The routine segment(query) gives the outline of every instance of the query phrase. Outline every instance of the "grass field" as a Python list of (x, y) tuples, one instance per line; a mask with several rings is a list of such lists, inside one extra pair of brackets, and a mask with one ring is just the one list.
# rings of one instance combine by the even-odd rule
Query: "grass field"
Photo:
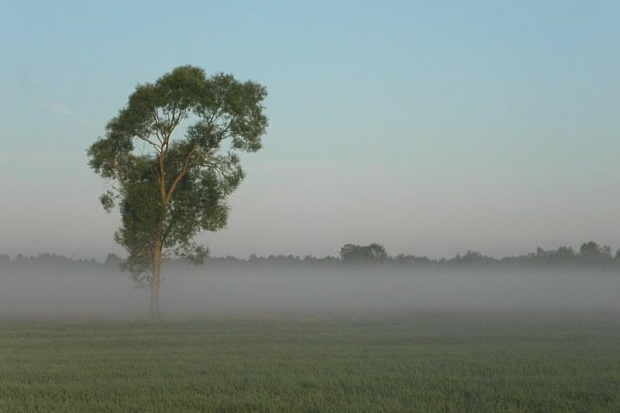
[(0, 322), (0, 412), (11, 412), (349, 412), (620, 412), (620, 326), (618, 314), (600, 312), (468, 311), (451, 310), (361, 315), (263, 315), (166, 320), (156, 324), (142, 321), (25, 321), (7, 320)]

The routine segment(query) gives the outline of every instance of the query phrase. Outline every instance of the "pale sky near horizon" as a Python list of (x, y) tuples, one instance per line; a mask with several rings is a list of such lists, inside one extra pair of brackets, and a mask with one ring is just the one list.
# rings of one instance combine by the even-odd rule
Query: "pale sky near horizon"
[(125, 103), (136, 84), (151, 81), (181, 64), (201, 65), (208, 73), (229, 72), (241, 80), (251, 79), (267, 86), (266, 112), (271, 122), (261, 151), (241, 157), (248, 176), (230, 200), (232, 209), (227, 230), (198, 237), (216, 256), (257, 254), (336, 255), (343, 244), (381, 242), (392, 255), (400, 253), (441, 257), (472, 250), (495, 256), (523, 254), (540, 247), (577, 246), (588, 239), (620, 249), (620, 2), (616, 1), (336, 1), (291, 2), (279, 1), (54, 1), (0, 0), (0, 190), (0, 252), (34, 254), (49, 252), (80, 258), (102, 258), (109, 252), (123, 252), (112, 240), (119, 215), (105, 213), (97, 200), (105, 183), (88, 168), (85, 149), (104, 132), (105, 124)]

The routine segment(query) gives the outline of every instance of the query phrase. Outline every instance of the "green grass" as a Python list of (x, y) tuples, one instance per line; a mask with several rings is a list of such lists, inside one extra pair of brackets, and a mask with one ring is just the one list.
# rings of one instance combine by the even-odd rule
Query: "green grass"
[(374, 315), (319, 315), (232, 317), (169, 320), (158, 323), (95, 321), (0, 321), (0, 412), (345, 412), (620, 412), (620, 326), (617, 315), (600, 313), (470, 312), (445, 311)]

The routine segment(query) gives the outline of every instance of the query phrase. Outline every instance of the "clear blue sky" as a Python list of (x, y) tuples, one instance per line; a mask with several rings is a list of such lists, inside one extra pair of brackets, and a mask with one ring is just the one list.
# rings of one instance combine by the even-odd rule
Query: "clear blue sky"
[(86, 166), (85, 149), (104, 132), (105, 124), (123, 105), (137, 83), (151, 81), (180, 64), (199, 65), (210, 73), (222, 71), (265, 84), (270, 94), (266, 103), (270, 124), (263, 151), (242, 157), (248, 177), (230, 200), (233, 208), (227, 230), (199, 237), (216, 255), (337, 254), (343, 243), (382, 243), (390, 252), (449, 257), (469, 249), (497, 256), (524, 253), (538, 247), (574, 246), (591, 239), (620, 249), (620, 2), (616, 1), (312, 1), (57, 1), (0, 0), (0, 190), (0, 252), (35, 254), (47, 251), (77, 257), (104, 257), (109, 251), (120, 252), (111, 239), (119, 217), (103, 213), (97, 199), (105, 184)]

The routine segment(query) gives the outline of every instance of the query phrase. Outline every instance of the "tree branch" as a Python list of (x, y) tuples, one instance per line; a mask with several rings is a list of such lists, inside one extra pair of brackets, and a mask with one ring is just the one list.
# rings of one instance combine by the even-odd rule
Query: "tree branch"
[(158, 113), (156, 107), (153, 111), (154, 113), (155, 133), (155, 135), (161, 146), (162, 144), (163, 146), (163, 141), (162, 136), (160, 133), (160, 121)]
[(161, 153), (162, 147), (151, 140), (145, 137), (137, 137), (141, 140), (149, 144), (154, 147), (154, 149), (158, 152), (156, 153)]
[(165, 197), (164, 205), (168, 205), (173, 194), (180, 182), (186, 174), (191, 160), (191, 156), (195, 153), (199, 146), (198, 142), (190, 149), (186, 155), (184, 160), (182, 169), (172, 182), (172, 184)]
[(162, 148), (162, 151), (159, 156), (158, 161), (158, 169), (159, 181), (160, 193), (165, 206), (167, 203), (166, 202), (167, 195), (165, 185), (165, 153)]

